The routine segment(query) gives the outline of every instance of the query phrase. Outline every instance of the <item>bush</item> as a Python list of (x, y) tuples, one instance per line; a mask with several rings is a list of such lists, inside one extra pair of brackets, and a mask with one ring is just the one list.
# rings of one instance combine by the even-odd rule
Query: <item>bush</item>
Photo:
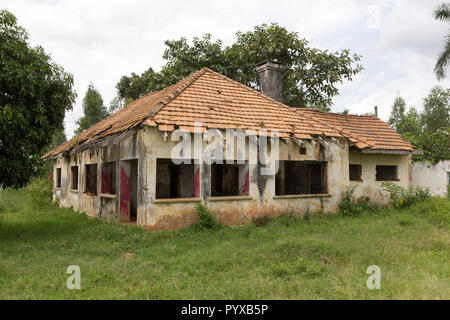
[(370, 200), (370, 198), (366, 196), (362, 196), (358, 198), (356, 202), (356, 206), (363, 212), (369, 212), (374, 213), (378, 211), (380, 209), (378, 205)]
[(218, 222), (213, 213), (210, 212), (203, 204), (199, 203), (196, 206), (196, 212), (199, 217), (199, 219), (197, 225), (200, 229), (205, 230), (217, 230), (222, 228), (224, 226), (219, 222)]
[(356, 216), (360, 215), (364, 212), (375, 212), (379, 209), (378, 205), (371, 202), (369, 197), (362, 196), (357, 199), (355, 199), (354, 195), (357, 185), (353, 185), (355, 186), (350, 186), (346, 188), (346, 190), (341, 193), (341, 199), (338, 205), (340, 213), (345, 216)]
[(382, 184), (383, 189), (389, 193), (390, 197), (390, 201), (391, 205), (395, 208), (404, 208), (409, 207), (416, 203), (419, 203), (431, 198), (432, 196), (429, 188), (422, 188), (418, 186), (410, 186), (406, 189), (392, 182), (385, 181)]
[(357, 185), (353, 185), (355, 186), (350, 186), (346, 188), (346, 190), (341, 193), (341, 199), (338, 205), (340, 213), (345, 216), (350, 216), (359, 215), (361, 212), (360, 208), (356, 205), (354, 197), (354, 195)]
[(51, 182), (46, 178), (41, 178), (37, 177), (32, 179), (23, 189), (24, 193), (26, 194), (27, 198), (31, 199), (33, 205), (37, 208), (44, 208), (50, 206), (52, 203), (53, 190)]

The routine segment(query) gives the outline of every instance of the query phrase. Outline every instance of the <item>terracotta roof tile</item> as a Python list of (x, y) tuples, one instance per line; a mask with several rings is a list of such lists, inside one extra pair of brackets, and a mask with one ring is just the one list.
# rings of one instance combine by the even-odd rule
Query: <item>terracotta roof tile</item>
[(359, 148), (413, 150), (412, 145), (405, 141), (385, 123), (377, 118), (329, 113), (307, 108), (292, 108), (211, 70), (207, 68), (203, 68), (174, 85), (162, 90), (142, 97), (53, 150), (43, 156), (44, 159), (69, 151), (75, 146), (100, 139), (112, 134), (127, 130), (144, 123), (150, 126), (157, 126), (162, 131), (171, 131), (178, 127), (191, 131), (195, 121), (202, 121), (202, 131), (207, 128), (228, 129), (258, 130), (263, 129), (271, 131), (278, 130), (280, 137), (287, 139), (292, 135), (300, 139), (311, 139), (315, 136), (322, 135), (330, 137), (344, 137), (352, 142)]

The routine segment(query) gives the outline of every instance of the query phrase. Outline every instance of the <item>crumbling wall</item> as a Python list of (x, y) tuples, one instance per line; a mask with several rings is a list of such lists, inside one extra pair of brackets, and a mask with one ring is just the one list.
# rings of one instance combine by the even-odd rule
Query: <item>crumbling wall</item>
[(450, 177), (450, 160), (445, 160), (437, 163), (438, 164), (433, 164), (426, 162), (416, 162), (412, 164), (412, 170), (411, 185), (416, 186), (425, 187), (429, 188), (433, 195), (440, 196), (447, 196), (447, 187), (449, 183)]

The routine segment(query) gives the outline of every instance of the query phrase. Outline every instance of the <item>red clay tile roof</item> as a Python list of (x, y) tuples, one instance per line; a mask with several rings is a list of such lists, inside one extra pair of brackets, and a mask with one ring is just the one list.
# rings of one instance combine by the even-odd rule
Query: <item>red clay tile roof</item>
[(201, 121), (204, 128), (230, 129), (257, 130), (263, 129), (279, 131), (279, 137), (288, 139), (291, 135), (301, 139), (310, 139), (314, 136), (323, 135), (329, 137), (343, 137), (347, 139), (360, 149), (370, 148), (374, 149), (413, 151), (413, 146), (404, 140), (379, 118), (328, 113), (306, 108), (292, 108), (268, 97), (259, 92), (230, 79), (207, 68), (203, 68), (180, 81), (176, 84), (157, 92), (149, 94), (136, 100), (117, 112), (46, 154), (41, 158), (46, 159), (71, 150), (76, 146), (92, 142), (137, 126), (144, 122), (150, 126), (157, 126), (162, 131), (173, 131), (177, 126), (192, 132), (195, 121)]
[(306, 108), (300, 108), (296, 111), (304, 116), (326, 125), (336, 130), (349, 140), (354, 143), (358, 149), (370, 148), (372, 150), (393, 150), (414, 151), (414, 146), (400, 136), (387, 124), (376, 117), (338, 114), (323, 112), (316, 109)]

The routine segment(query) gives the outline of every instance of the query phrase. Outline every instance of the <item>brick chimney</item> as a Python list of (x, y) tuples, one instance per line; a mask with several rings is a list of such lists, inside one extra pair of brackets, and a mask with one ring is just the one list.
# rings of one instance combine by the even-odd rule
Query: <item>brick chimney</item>
[(284, 102), (283, 95), (284, 81), (283, 76), (286, 69), (286, 66), (282, 63), (274, 61), (266, 60), (261, 62), (256, 65), (256, 70), (259, 75), (260, 84), (262, 93), (274, 99), (283, 103)]

